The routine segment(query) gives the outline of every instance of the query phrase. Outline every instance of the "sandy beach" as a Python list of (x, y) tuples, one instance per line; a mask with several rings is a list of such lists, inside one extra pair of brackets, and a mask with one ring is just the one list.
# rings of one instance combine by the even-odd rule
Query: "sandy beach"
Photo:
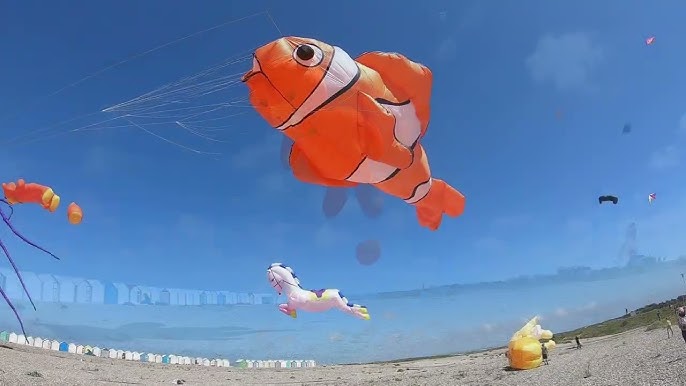
[(177, 384), (175, 380), (183, 380), (182, 384), (207, 386), (212, 385), (370, 385), (407, 386), (443, 385), (447, 386), (470, 385), (525, 385), (529, 386), (616, 385), (686, 385), (686, 345), (679, 333), (668, 339), (664, 330), (645, 331), (638, 329), (616, 335), (586, 340), (582, 349), (578, 350), (569, 344), (561, 344), (551, 352), (550, 364), (530, 371), (509, 371), (503, 349), (444, 358), (416, 360), (378, 364), (321, 366), (314, 368), (288, 369), (246, 369), (154, 364), (92, 357), (43, 350), (9, 343), (0, 348), (0, 385), (150, 385)]

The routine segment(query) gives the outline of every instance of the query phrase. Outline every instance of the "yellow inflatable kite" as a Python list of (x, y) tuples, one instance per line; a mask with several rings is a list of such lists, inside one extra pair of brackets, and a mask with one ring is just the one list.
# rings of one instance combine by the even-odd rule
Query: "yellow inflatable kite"
[[(508, 348), (507, 355), (510, 367), (514, 369), (523, 370), (533, 369), (541, 365), (542, 361), (542, 351), (541, 344), (545, 345), (549, 350), (555, 348), (556, 344), (552, 339), (553, 333), (549, 330), (543, 330), (539, 324), (539, 317), (535, 316), (513, 335), (509, 343)], [(547, 341), (543, 344), (541, 340)]]

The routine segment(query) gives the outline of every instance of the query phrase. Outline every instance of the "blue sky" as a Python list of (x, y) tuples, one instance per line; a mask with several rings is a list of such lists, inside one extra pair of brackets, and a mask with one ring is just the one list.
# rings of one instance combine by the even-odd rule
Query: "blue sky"
[[(384, 291), (450, 283), (501, 279), (522, 274), (547, 273), (568, 265), (609, 266), (615, 264), (627, 224), (637, 222), (640, 252), (672, 258), (686, 252), (682, 156), (686, 135), (686, 106), (683, 102), (686, 26), (679, 16), (686, 7), (678, 2), (578, 2), (567, 5), (542, 1), (521, 3), (464, 1), (421, 3), (346, 3), (345, 7), (315, 3), (204, 3), (202, 8), (187, 2), (77, 1), (70, 7), (27, 1), (8, 6), (3, 14), (0, 69), (5, 76), (0, 94), (1, 180), (27, 179), (52, 185), (65, 202), (78, 201), (86, 212), (83, 225), (69, 227), (62, 212), (51, 216), (35, 208), (18, 208), (15, 223), (28, 235), (64, 258), (58, 263), (14, 241), (3, 231), (21, 269), (160, 286), (270, 291), (263, 274), (270, 262), (281, 261), (294, 267), (307, 287), (340, 287), (348, 292)], [(98, 111), (199, 71), (280, 37), (278, 31), (264, 14), (226, 25), (130, 60), (49, 97), (51, 93), (128, 57), (198, 31), (269, 8), (282, 34), (312, 37), (340, 46), (354, 56), (369, 50), (398, 51), (431, 68), (435, 77), (431, 126), (424, 140), (434, 175), (447, 181), (467, 195), (467, 209), (459, 219), (446, 219), (437, 233), (418, 226), (413, 208), (386, 196), (383, 217), (373, 220), (364, 217), (352, 196), (342, 214), (330, 221), (320, 211), (324, 188), (299, 183), (279, 163), (280, 138), (253, 110), (237, 107), (244, 114), (222, 120), (221, 142), (204, 141), (171, 123), (147, 128), (185, 146), (222, 154), (210, 156), (186, 151), (133, 127), (107, 128), (110, 123), (91, 126), (100, 130), (72, 131), (117, 117)], [(383, 258), (374, 266), (360, 266), (355, 259), (355, 244), (366, 239), (380, 239)], [(216, 98), (245, 98), (248, 92), (240, 83)], [(595, 198), (602, 193), (619, 195), (621, 204), (599, 206)], [(232, 65), (227, 74), (245, 72), (251, 65), (245, 61)], [(634, 127), (630, 135), (620, 133), (626, 121)], [(657, 201), (649, 207), (646, 195), (657, 192)], [(657, 38), (651, 47), (643, 42), (649, 35)], [(59, 126), (53, 124), (94, 113)]]

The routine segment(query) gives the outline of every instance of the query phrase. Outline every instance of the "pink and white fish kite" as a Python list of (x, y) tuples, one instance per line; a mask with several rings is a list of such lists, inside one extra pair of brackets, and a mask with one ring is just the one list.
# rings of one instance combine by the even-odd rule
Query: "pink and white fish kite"
[(646, 45), (652, 45), (655, 39), (655, 37), (653, 36), (650, 37), (645, 40)]

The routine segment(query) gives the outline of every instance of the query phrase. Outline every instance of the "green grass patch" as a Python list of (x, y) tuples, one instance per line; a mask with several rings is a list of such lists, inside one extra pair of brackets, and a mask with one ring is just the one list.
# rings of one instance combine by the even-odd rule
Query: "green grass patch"
[[(639, 328), (645, 328), (646, 331), (661, 328), (667, 328), (667, 318), (671, 321), (674, 331), (678, 330), (677, 319), (675, 307), (684, 306), (684, 300), (673, 299), (668, 301), (657, 304), (651, 304), (636, 310), (624, 316), (599, 323), (587, 326), (574, 330), (555, 334), (553, 338), (557, 343), (569, 343), (574, 341), (574, 337), (578, 335), (581, 339), (598, 337), (616, 334)], [(660, 315), (660, 319), (658, 319), (658, 311)]]

